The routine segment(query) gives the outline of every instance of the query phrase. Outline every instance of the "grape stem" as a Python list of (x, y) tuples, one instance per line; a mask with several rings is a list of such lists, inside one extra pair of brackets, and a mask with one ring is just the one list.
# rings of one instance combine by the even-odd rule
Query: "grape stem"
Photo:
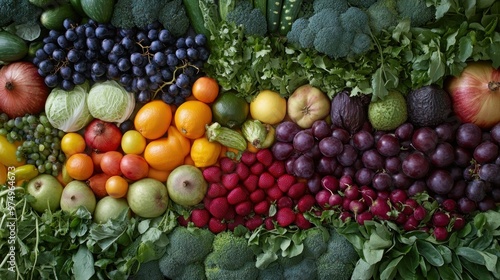
[(193, 67), (199, 71), (199, 68), (195, 66), (188, 63), (189, 62), (183, 62), (185, 63), (181, 66), (176, 68), (173, 73), (172, 76), (173, 76), (171, 80), (163, 83), (155, 90), (153, 94), (152, 99), (154, 99), (157, 93), (161, 91), (165, 86), (170, 85), (174, 83), (176, 79), (176, 73), (178, 70), (182, 70), (190, 66)]

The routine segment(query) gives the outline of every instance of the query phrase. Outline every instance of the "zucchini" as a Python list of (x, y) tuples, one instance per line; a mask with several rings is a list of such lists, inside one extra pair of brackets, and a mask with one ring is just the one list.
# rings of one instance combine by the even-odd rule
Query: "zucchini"
[(215, 141), (218, 142), (224, 146), (242, 151), (247, 150), (247, 141), (242, 134), (232, 129), (221, 126), (219, 123), (215, 122), (210, 125), (206, 125), (206, 135), (209, 141), (211, 142)]
[(268, 32), (270, 33), (274, 33), (279, 31), (280, 16), (282, 8), (282, 4), (283, 0), (267, 0), (267, 10), (266, 14), (268, 27)]
[(200, 0), (183, 0), (183, 3), (185, 7), (186, 12), (190, 20), (191, 25), (196, 33), (203, 34), (207, 36), (209, 38), (210, 34), (209, 30), (205, 27), (203, 14), (199, 5)]
[(291, 29), (291, 27), (293, 23), (297, 17), (300, 10), (300, 8), (302, 4), (302, 0), (284, 0), (282, 8), (280, 17), (279, 30), (280, 35), (286, 36), (287, 34)]
[(79, 21), (79, 16), (69, 3), (67, 3), (44, 11), (41, 16), (40, 19), (41, 24), (47, 29), (52, 30), (60, 30), (60, 31), (64, 30), (63, 22), (67, 17), (77, 22)]
[(267, 15), (266, 17), (267, 11), (267, 0), (254, 0), (254, 4), (253, 6), (261, 11), (266, 19), (267, 19)]
[(114, 0), (81, 0), (80, 3), (83, 10), (88, 17), (94, 20), (99, 23), (108, 23), (111, 19), (113, 12), (114, 4)]
[(0, 31), (0, 61), (5, 62), (10, 62), (14, 61), (19, 60), (25, 57), (28, 52), (28, 48), (27, 44), (23, 39), (18, 36), (7, 31)]

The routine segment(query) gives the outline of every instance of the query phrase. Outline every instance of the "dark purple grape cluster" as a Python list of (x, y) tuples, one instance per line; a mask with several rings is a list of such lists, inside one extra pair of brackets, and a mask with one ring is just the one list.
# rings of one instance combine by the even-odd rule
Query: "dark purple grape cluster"
[(145, 103), (153, 99), (160, 99), (169, 104), (181, 104), (191, 93), (191, 87), (194, 82), (201, 74), (200, 70), (209, 55), (206, 36), (202, 34), (184, 36), (176, 38), (158, 22), (151, 24), (144, 29), (133, 28), (129, 29), (116, 28), (110, 24), (103, 24), (90, 20), (84, 24), (77, 24), (69, 19), (65, 19), (64, 24), (64, 31), (50, 30), (48, 36), (43, 39), (43, 47), (37, 50), (33, 61), (39, 70), (39, 74), (45, 78), (45, 83), (50, 87), (60, 87), (65, 90), (72, 90), (74, 86), (82, 84), (89, 80), (94, 82), (106, 80), (116, 80), (128, 91), (135, 93), (137, 102)]
[(321, 184), (321, 179), (332, 174), (337, 178), (349, 175), (356, 185), (370, 187), (378, 193), (387, 193), (396, 190), (404, 190), (410, 196), (427, 192), (439, 203), (454, 201), (455, 210), (447, 206), (447, 211), (468, 214), (477, 210), (484, 211), (495, 208), (500, 199), (500, 123), (486, 132), (473, 123), (461, 123), (455, 120), (432, 127), (417, 127), (409, 123), (404, 123), (393, 131), (374, 131), (368, 123), (358, 132), (350, 135), (345, 129), (328, 125), (325, 120), (315, 122), (310, 129), (302, 129), (294, 122), (283, 122), (276, 127), (276, 142), (272, 148), (274, 158), (285, 160), (288, 173), (300, 177), (307, 178), (310, 191), (315, 193), (324, 188)]

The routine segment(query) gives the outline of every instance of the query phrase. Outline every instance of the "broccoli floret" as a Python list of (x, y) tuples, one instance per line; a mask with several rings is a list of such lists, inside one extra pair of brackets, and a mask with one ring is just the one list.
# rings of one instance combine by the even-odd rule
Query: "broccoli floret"
[(303, 241), (304, 248), (303, 253), (305, 257), (310, 258), (316, 259), (320, 257), (325, 251), (326, 253), (329, 237), (328, 230), (322, 227), (315, 227), (309, 229), (305, 231), (305, 237)]
[(175, 36), (179, 37), (183, 35), (188, 31), (190, 22), (185, 10), (182, 0), (174, 0), (169, 2), (162, 8), (158, 19), (161, 24)]
[(397, 0), (397, 9), (401, 18), (407, 18), (411, 20), (411, 25), (416, 27), (424, 25), (429, 22), (435, 19), (435, 7), (433, 6), (427, 7), (425, 1), (417, 0)]
[(362, 33), (358, 33), (354, 35), (354, 38), (351, 46), (351, 50), (354, 54), (358, 55), (364, 53), (372, 47), (372, 40), (370, 36), (366, 34)]
[(307, 27), (301, 32), (299, 40), (300, 46), (303, 48), (313, 48), (314, 46), (314, 42), (316, 34), (311, 28)]
[(369, 17), (370, 21), (370, 25), (373, 33), (376, 34), (380, 33), (381, 31), (390, 27), (396, 26), (399, 20), (397, 8), (396, 0), (379, 0), (368, 8), (366, 11)]
[(283, 267), (282, 266), (279, 262), (274, 262), (264, 269), (260, 270), (258, 280), (285, 280)]
[(255, 265), (255, 255), (249, 246), (247, 239), (241, 236), (237, 236), (227, 230), (216, 235), (213, 242), (213, 251), (205, 258), (205, 269), (207, 279), (255, 279), (259, 276), (259, 271)]
[(140, 264), (139, 270), (133, 275), (128, 279), (131, 280), (140, 280), (144, 279), (153, 280), (160, 280), (164, 279), (164, 276), (160, 270), (159, 266), (159, 262), (158, 260), (154, 260), (152, 261), (151, 261)]
[(376, 0), (348, 0), (348, 4), (351, 6), (357, 7), (360, 8), (367, 8), (376, 2), (378, 1)]
[(169, 244), (166, 248), (166, 252), (159, 261), (160, 269), (164, 276), (173, 279), (181, 278), (184, 279), (190, 275), (196, 274), (199, 267), (204, 268), (204, 259), (212, 251), (212, 243), (215, 235), (206, 229), (196, 228), (189, 228), (178, 226), (169, 235)]
[(329, 0), (314, 0), (313, 5), (314, 12), (317, 13), (325, 9), (332, 9), (336, 11), (338, 13), (342, 13), (346, 11), (349, 7), (347, 0), (333, 0), (335, 1)]
[(359, 258), (359, 256), (350, 242), (344, 237), (339, 234), (333, 228), (329, 230), (330, 234), (330, 238), (328, 242), (328, 247), (325, 253), (318, 258), (316, 262), (318, 279), (323, 280), (331, 279), (346, 280), (350, 279), (356, 263)]
[(369, 25), (369, 18), (367, 14), (362, 10), (358, 8), (354, 7), (350, 7), (350, 8), (340, 15), (340, 22), (344, 30), (351, 32), (356, 32), (356, 33), (360, 32), (368, 34), (370, 32)]
[(141, 28), (146, 28), (148, 25), (153, 23), (158, 20), (160, 11), (162, 10), (163, 6), (165, 6), (168, 0), (133, 0), (132, 5), (132, 12), (135, 26)]
[(290, 43), (299, 45), (300, 43), (299, 41), (303, 30), (306, 29), (309, 23), (308, 19), (304, 18), (299, 18), (293, 22), (291, 29), (288, 33), (287, 35), (287, 39)]
[(34, 5), (27, 0), (0, 0), (0, 26), (6, 26), (13, 22), (17, 24), (33, 23), (37, 23), (43, 10), (41, 8)]
[[(307, 276), (307, 278), (312, 279), (316, 279), (317, 273), (317, 267), (315, 263), (315, 259), (308, 258), (304, 258), (299, 262), (293, 265), (284, 267), (284, 275), (285, 279), (290, 280), (300, 280), (304, 279), (304, 276)], [(335, 278), (330, 278), (333, 279), (337, 279)]]
[(134, 0), (118, 0), (114, 6), (113, 14), (111, 20), (111, 24), (115, 26), (116, 27), (124, 28), (126, 29), (133, 28), (135, 25), (133, 18), (132, 7)]
[(228, 11), (226, 18), (226, 21), (235, 23), (237, 25), (242, 25), (244, 29), (245, 34), (252, 35), (265, 36), (267, 32), (267, 23), (266, 19), (264, 15), (260, 9), (254, 8), (250, 1), (238, 0), (240, 1), (236, 2), (233, 10)]

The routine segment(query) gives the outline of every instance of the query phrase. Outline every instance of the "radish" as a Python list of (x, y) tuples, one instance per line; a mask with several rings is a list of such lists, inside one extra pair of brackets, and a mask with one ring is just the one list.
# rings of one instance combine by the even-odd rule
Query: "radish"
[(389, 200), (378, 197), (372, 204), (370, 207), (370, 212), (376, 217), (383, 220), (388, 220), (389, 218), (390, 213), (391, 209), (389, 205), (388, 201)]

